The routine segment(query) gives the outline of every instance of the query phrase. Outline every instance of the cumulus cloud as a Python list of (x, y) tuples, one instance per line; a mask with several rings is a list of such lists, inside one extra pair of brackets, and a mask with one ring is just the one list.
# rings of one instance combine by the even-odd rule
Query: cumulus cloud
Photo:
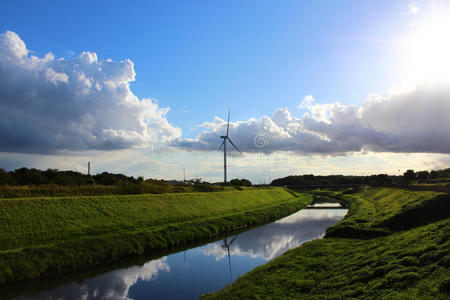
[(79, 56), (69, 60), (55, 58), (50, 52), (42, 58), (31, 55), (24, 42), (16, 33), (8, 31), (0, 35), (0, 151), (7, 152), (42, 153), (52, 153), (65, 150), (77, 151), (82, 150), (113, 150), (130, 148), (149, 143), (166, 143), (181, 135), (181, 130), (169, 123), (165, 116), (170, 108), (160, 108), (155, 100), (146, 98), (140, 99), (131, 92), (129, 83), (135, 80), (134, 63), (127, 59), (116, 63), (108, 59), (99, 60), (95, 52), (83, 52)]
[[(408, 92), (384, 95), (370, 94), (361, 106), (345, 105), (340, 103), (320, 104), (310, 95), (304, 98), (299, 107), (308, 111), (300, 118), (295, 118), (287, 108), (281, 108), (275, 111), (272, 117), (265, 116), (230, 123), (230, 136), (235, 143), (245, 151), (271, 153), (277, 151), (289, 151), (305, 154), (344, 154), (350, 152), (371, 151), (382, 152), (425, 153), (437, 153), (450, 154), (450, 86), (423, 86)], [(194, 150), (215, 150), (219, 148), (221, 141), (218, 137), (226, 131), (226, 122), (216, 116), (214, 122), (207, 122), (202, 125), (205, 129), (196, 139), (177, 139), (171, 144), (177, 147)]]

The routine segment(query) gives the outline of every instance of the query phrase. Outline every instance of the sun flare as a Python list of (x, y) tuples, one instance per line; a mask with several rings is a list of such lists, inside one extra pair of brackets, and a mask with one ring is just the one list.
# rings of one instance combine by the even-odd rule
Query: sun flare
[(450, 83), (450, 14), (435, 16), (423, 26), (416, 28), (414, 34), (408, 44), (408, 50), (410, 54), (408, 58), (411, 70), (410, 73), (411, 79), (417, 84), (431, 84)]

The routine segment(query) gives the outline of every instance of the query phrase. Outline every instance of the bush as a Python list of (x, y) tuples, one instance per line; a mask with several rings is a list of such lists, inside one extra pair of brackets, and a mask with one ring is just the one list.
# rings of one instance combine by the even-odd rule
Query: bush
[(252, 186), (252, 184), (249, 180), (245, 179), (239, 179), (235, 178), (237, 179), (232, 179), (230, 182), (231, 185), (238, 186)]

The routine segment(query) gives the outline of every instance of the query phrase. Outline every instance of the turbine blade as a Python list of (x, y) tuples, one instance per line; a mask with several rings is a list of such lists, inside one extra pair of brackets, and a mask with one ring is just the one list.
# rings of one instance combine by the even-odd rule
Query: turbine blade
[(228, 140), (232, 145), (233, 145), (236, 150), (240, 152), (240, 151), (232, 141), (229, 137)]
[(229, 128), (230, 114), (230, 109), (229, 107), (228, 118), (227, 127), (227, 131), (226, 135), (228, 138)]
[(222, 148), (225, 142), (225, 140), (224, 140), (221, 145), (218, 151), (220, 151)]

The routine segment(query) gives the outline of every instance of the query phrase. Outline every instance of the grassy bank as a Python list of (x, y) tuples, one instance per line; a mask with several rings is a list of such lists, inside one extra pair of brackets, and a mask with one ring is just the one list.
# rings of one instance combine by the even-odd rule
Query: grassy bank
[(331, 196), (344, 198), (350, 205), (349, 213), (346, 218), (327, 231), (327, 238), (310, 242), (287, 252), (280, 257), (244, 275), (233, 284), (216, 293), (205, 295), (203, 299), (274, 298), (334, 299), (364, 298), (369, 299), (448, 299), (450, 292), (450, 200), (448, 195), (431, 192), (418, 192), (395, 189), (370, 189), (353, 195), (331, 194)]
[(337, 193), (330, 193), (334, 197), (345, 200), (350, 205), (350, 211), (345, 219), (327, 230), (327, 237), (371, 238), (377, 236), (387, 235), (399, 230), (415, 227), (449, 217), (449, 208), (450, 200), (448, 194), (439, 193), (431, 191), (416, 191), (400, 189), (386, 188), (371, 188), (355, 194), (348, 195)]
[(168, 249), (175, 246), (209, 237), (241, 227), (268, 221), (299, 209), (311, 201), (311, 197), (303, 195), (298, 197), (281, 188), (274, 189), (258, 189), (235, 192), (168, 194), (158, 195), (109, 196), (6, 199), (0, 199), (0, 283), (35, 278), (44, 274), (62, 272), (82, 268), (89, 265), (116, 260), (123, 257), (159, 249)]
[(165, 182), (156, 180), (146, 180), (145, 182), (139, 183), (130, 183), (111, 185), (106, 185), (96, 184), (92, 185), (68, 186), (54, 184), (32, 185), (25, 185), (21, 186), (15, 185), (0, 185), (0, 198), (14, 198), (37, 197), (53, 197), (76, 196), (92, 196), (115, 195), (159, 194), (170, 193), (203, 192), (210, 192), (233, 191), (245, 189), (248, 187), (230, 186), (221, 186), (204, 183), (186, 184), (170, 185)]

